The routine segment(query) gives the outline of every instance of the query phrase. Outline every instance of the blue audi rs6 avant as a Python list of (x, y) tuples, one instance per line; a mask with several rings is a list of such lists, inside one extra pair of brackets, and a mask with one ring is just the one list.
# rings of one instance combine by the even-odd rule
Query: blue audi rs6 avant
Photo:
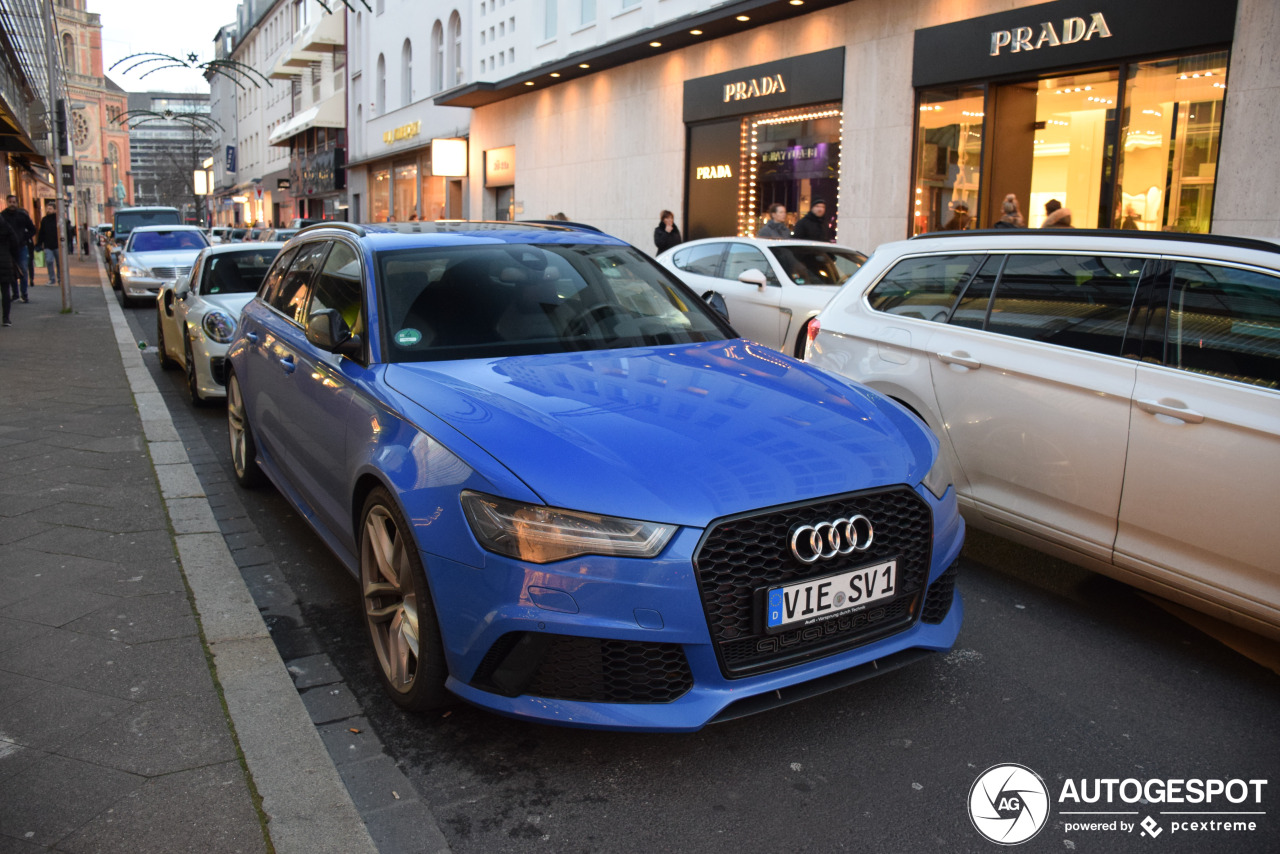
[(237, 478), (248, 487), (265, 473), (357, 578), (377, 669), (392, 699), (409, 710), (436, 707), (457, 697), (507, 716), (576, 727), (691, 731), (855, 682), (954, 644), (963, 614), (953, 586), (964, 529), (934, 435), (901, 406), (865, 388), (740, 337), (677, 278), (626, 243), (590, 230), (504, 223), (409, 223), (389, 226), (319, 225), (304, 229), (286, 244), (241, 318), (228, 355), (228, 429)]

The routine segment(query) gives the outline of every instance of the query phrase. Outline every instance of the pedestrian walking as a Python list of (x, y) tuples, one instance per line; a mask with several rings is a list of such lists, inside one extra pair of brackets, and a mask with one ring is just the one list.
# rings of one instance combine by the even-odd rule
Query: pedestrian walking
[(40, 223), (37, 238), (37, 249), (44, 249), (45, 268), (48, 272), (48, 284), (52, 286), (59, 284), (58, 269), (58, 262), (59, 234), (56, 211), (57, 205), (56, 200), (46, 199), (45, 204), (46, 212)]
[(767, 210), (768, 219), (757, 233), (757, 237), (772, 239), (788, 239), (792, 237), (791, 231), (786, 224), (787, 209), (783, 203), (773, 203)]
[(1060, 201), (1056, 199), (1050, 199), (1045, 205), (1046, 218), (1042, 224), (1041, 228), (1072, 228), (1071, 211), (1067, 208), (1063, 207)]
[(1002, 216), (992, 227), (999, 229), (1025, 228), (1025, 221), (1021, 214), (1016, 194), (1008, 194), (1002, 203)]
[(967, 203), (961, 201), (957, 201), (952, 206), (953, 214), (946, 223), (942, 226), (942, 230), (953, 231), (960, 231), (970, 229), (971, 220)]
[(660, 223), (654, 230), (654, 241), (658, 254), (683, 242), (680, 232), (674, 221), (674, 214), (668, 210), (662, 210), (660, 217)]
[(90, 250), (90, 245), (89, 230), (87, 225), (81, 224), (79, 228), (78, 239), (82, 255), (88, 257)]
[(833, 242), (833, 236), (826, 219), (826, 205), (824, 200), (815, 198), (808, 213), (797, 222), (792, 236), (797, 239), (810, 240), (824, 242)]
[(32, 249), (31, 242), (37, 231), (35, 224), (26, 210), (22, 208), (16, 195), (11, 194), (6, 197), (6, 208), (0, 212), (0, 216), (16, 234), (19, 244), (18, 251), (14, 261), (15, 275), (10, 279), (4, 280), (4, 287), (11, 292), (11, 299), (26, 298), (30, 279), (29, 273)]
[(18, 235), (8, 224), (7, 218), (0, 217), (0, 282), (6, 283), (5, 287), (0, 290), (0, 310), (2, 317), (0, 323), (4, 327), (12, 326), (10, 315), (13, 298), (11, 290), (7, 285), (17, 274), (17, 260), (20, 242)]

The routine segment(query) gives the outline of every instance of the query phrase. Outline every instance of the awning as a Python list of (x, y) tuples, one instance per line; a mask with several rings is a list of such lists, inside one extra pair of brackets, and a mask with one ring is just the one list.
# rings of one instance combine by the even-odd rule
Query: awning
[(269, 136), (269, 145), (283, 145), (299, 133), (313, 127), (324, 127), (337, 128), (345, 126), (345, 88), (339, 90), (327, 99), (295, 116)]

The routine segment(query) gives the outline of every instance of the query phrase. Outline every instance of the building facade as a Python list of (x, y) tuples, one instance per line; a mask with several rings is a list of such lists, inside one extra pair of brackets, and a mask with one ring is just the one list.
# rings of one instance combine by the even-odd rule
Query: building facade
[(179, 208), (188, 222), (204, 222), (205, 199), (194, 195), (193, 175), (211, 153), (213, 141), (208, 131), (210, 112), (209, 93), (128, 92), (130, 155), (134, 203), (140, 205), (165, 205)]
[(1257, 157), (1275, 125), (1264, 103), (1280, 93), (1280, 65), (1268, 39), (1280, 29), (1280, 6), (1269, 0), (1230, 0), (1210, 6), (1182, 0), (1061, 0), (1040, 4), (1003, 0), (860, 0), (856, 3), (785, 0), (704, 5), (657, 0), (520, 4), (483, 0), (484, 13), (461, 50), (477, 76), (436, 96), (437, 105), (471, 106), (468, 205), (474, 216), (494, 217), (504, 207), (534, 219), (559, 210), (647, 248), (661, 209), (676, 210), (687, 236), (755, 232), (769, 202), (783, 202), (793, 223), (818, 198), (835, 214), (840, 242), (866, 248), (945, 225), (961, 201), (983, 226), (994, 223), (1006, 195), (1015, 194), (1030, 225), (1040, 223), (1049, 198), (1073, 210), (1075, 225), (1280, 236), (1280, 170), (1261, 166)]
[(465, 149), (470, 110), (436, 105), (434, 98), (441, 92), (467, 83), (472, 60), (467, 48), (470, 35), (465, 23), (471, 12), (464, 5), (436, 4), (424, 5), (414, 0), (376, 0), (372, 10), (357, 9), (346, 13), (348, 86), (347, 122), (350, 145), (347, 178), (351, 220), (367, 222), (426, 220), (469, 217), (475, 209), (469, 207), (465, 160), (453, 162)]

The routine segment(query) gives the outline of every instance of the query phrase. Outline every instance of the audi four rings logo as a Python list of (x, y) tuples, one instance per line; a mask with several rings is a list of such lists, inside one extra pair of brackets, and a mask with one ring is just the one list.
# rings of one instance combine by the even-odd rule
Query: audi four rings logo
[(849, 518), (842, 518), (799, 527), (791, 535), (790, 548), (793, 555), (804, 564), (812, 564), (818, 561), (865, 551), (873, 544), (874, 532), (870, 520), (860, 514)]

